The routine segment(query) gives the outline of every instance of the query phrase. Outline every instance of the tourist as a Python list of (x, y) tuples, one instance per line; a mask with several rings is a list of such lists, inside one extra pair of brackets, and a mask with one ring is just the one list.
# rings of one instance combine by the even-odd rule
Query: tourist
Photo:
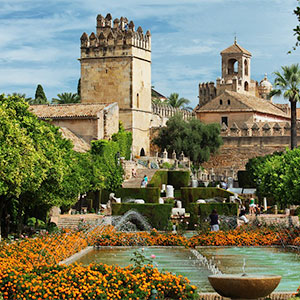
[(255, 207), (256, 207), (255, 203), (255, 199), (254, 198), (250, 198), (249, 211), (249, 213), (250, 215), (255, 214)]
[(148, 183), (148, 179), (147, 175), (144, 175), (144, 179), (143, 179), (146, 183), (146, 187)]
[(211, 231), (219, 231), (219, 223), (217, 211), (214, 209), (213, 209), (211, 214), (209, 215), (211, 228)]
[(144, 177), (141, 183), (141, 188), (146, 188), (147, 184), (147, 181), (146, 183), (145, 179)]
[(136, 171), (133, 167), (132, 172), (132, 177), (136, 178), (137, 174), (136, 175)]
[(246, 224), (250, 221), (246, 218), (246, 210), (244, 206), (243, 205), (240, 209), (239, 218), (241, 220)]
[(257, 204), (255, 207), (255, 216), (257, 216), (261, 214), (261, 209), (259, 205)]

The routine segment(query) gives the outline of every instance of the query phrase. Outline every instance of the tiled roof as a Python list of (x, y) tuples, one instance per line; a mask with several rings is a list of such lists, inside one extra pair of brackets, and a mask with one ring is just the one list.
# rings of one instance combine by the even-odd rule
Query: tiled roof
[[(254, 96), (243, 94), (232, 91), (225, 90), (222, 94), (212, 100), (201, 107), (197, 109), (197, 112), (207, 112), (205, 113), (214, 112), (247, 112), (251, 112), (249, 111), (264, 113), (278, 116), (283, 117), (289, 119), (290, 116), (277, 107), (271, 102)], [(228, 105), (228, 99), (230, 99), (230, 105)], [(219, 103), (222, 98), (222, 105)]]
[(252, 56), (250, 52), (245, 49), (235, 42), (234, 44), (227, 48), (222, 51), (221, 50), (221, 54), (225, 54), (238, 53), (242, 53)]
[(42, 119), (51, 118), (49, 119), (60, 118), (68, 118), (91, 117), (97, 117), (98, 112), (102, 110), (110, 104), (67, 104), (53, 105), (47, 104), (49, 105), (31, 105), (29, 109), (33, 113)]
[(65, 127), (60, 127), (59, 131), (61, 132), (63, 137), (67, 139), (71, 140), (74, 146), (73, 149), (78, 152), (86, 152), (90, 150), (90, 145), (85, 141), (81, 138), (79, 137), (67, 128)]

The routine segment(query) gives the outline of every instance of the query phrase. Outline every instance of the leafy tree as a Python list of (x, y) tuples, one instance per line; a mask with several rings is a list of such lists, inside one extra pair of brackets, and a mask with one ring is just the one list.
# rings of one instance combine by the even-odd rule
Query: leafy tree
[(21, 98), (17, 96), (6, 97), (2, 95), (0, 99), (1, 116), (0, 121), (1, 125), (0, 140), (0, 215), (3, 210), (12, 209), (16, 211), (9, 211), (9, 215), (17, 215), (17, 224), (22, 225), (24, 215), (36, 212), (45, 219), (48, 209), (53, 206), (70, 206), (76, 202), (80, 194), (103, 186), (103, 176), (94, 176), (93, 163), (91, 154), (83, 154), (74, 152), (72, 143), (62, 137), (59, 128), (40, 120), (28, 110), (28, 104)]
[(80, 97), (79, 95), (75, 93), (76, 94), (70, 93), (63, 93), (56, 96), (59, 98), (54, 98), (52, 99), (52, 103), (59, 104), (68, 104), (79, 103), (80, 101)]
[(32, 99), (34, 100), (29, 103), (31, 104), (48, 104), (48, 101), (44, 92), (43, 87), (39, 84), (38, 83), (35, 94), (35, 99)]
[(220, 126), (217, 124), (203, 124), (199, 119), (191, 119), (186, 122), (183, 120), (182, 115), (178, 114), (167, 121), (167, 126), (160, 129), (158, 136), (154, 139), (154, 143), (162, 149), (166, 148), (169, 153), (175, 150), (178, 155), (183, 151), (186, 156), (190, 157), (191, 161), (198, 167), (202, 163), (208, 160), (211, 154), (216, 152), (222, 144), (222, 140), (220, 136)]
[(278, 96), (282, 94), (284, 98), (288, 99), (290, 101), (291, 111), (291, 149), (297, 148), (297, 136), (296, 119), (297, 121), (296, 112), (296, 105), (300, 98), (299, 89), (300, 91), (300, 69), (299, 64), (293, 64), (290, 66), (282, 66), (282, 73), (278, 72), (273, 72), (276, 76), (274, 83), (275, 89), (271, 91), (270, 96)]
[(289, 204), (300, 204), (299, 196), (300, 188), (300, 149), (288, 150), (285, 152), (280, 152), (269, 155), (250, 159), (246, 166), (247, 172), (248, 170), (254, 182), (256, 183), (258, 195), (262, 197), (268, 197), (274, 200), (284, 208)]
[(189, 100), (185, 98), (179, 98), (179, 94), (177, 93), (171, 93), (169, 97), (167, 103), (173, 107), (176, 108), (184, 108), (185, 106), (186, 105), (190, 103), (190, 100)]

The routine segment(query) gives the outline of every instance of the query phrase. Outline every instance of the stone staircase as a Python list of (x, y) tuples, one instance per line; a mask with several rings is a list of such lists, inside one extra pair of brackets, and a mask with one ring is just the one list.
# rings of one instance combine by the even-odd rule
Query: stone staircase
[(134, 178), (129, 179), (124, 181), (122, 187), (125, 188), (140, 188), (142, 180), (143, 180), (145, 174), (146, 175), (148, 176), (148, 182), (150, 181), (154, 174), (157, 170), (155, 169), (149, 169), (143, 168), (141, 169), (137, 169), (137, 176)]
[(58, 228), (69, 228), (74, 229), (78, 227), (78, 226), (82, 221), (89, 224), (94, 224), (100, 223), (104, 220), (102, 215), (92, 214), (79, 214), (77, 215), (60, 215), (57, 219), (55, 223), (57, 224)]

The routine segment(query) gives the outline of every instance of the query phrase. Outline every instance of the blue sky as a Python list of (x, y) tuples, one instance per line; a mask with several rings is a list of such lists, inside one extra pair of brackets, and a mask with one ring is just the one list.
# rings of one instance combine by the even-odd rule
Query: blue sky
[(172, 92), (176, 92), (192, 101), (193, 106), (197, 104), (198, 82), (214, 81), (220, 74), (220, 51), (232, 44), (236, 32), (238, 43), (253, 54), (251, 69), (252, 78), (260, 81), (267, 72), (271, 81), (273, 80), (272, 72), (279, 70), (280, 66), (300, 62), (300, 48), (288, 56), (287, 53), (295, 43), (292, 29), (297, 23), (297, 18), (292, 13), (297, 4), (296, 0), (150, 0), (105, 1), (101, 0), (50, 0), (46, 1), (36, 0), (1, 0), (0, 15), (0, 93), (21, 92), (33, 98), (37, 84), (42, 84), (49, 99), (63, 92), (76, 92), (78, 79), (80, 75), (80, 65), (78, 59), (80, 55), (80, 36), (84, 31), (89, 34), (95, 30), (97, 13), (105, 16), (109, 11), (113, 18), (124, 16), (134, 21), (136, 28), (141, 25), (144, 30), (150, 29), (152, 36), (152, 83), (158, 91), (167, 96)]

